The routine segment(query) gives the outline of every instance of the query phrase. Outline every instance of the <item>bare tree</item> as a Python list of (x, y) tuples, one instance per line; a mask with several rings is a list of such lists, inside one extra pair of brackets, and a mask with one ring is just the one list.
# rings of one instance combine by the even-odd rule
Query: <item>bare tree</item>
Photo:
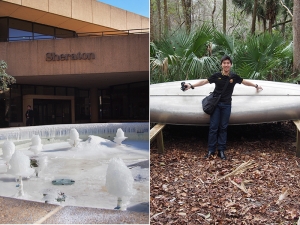
[(300, 21), (300, 1), (298, 0), (294, 0), (293, 11), (293, 45), (294, 49), (293, 54), (293, 71), (297, 73), (299, 73), (300, 69), (300, 29), (299, 25)]
[(255, 0), (254, 3), (252, 18), (252, 22), (251, 33), (253, 34), (255, 33), (256, 21), (257, 10), (258, 4), (258, 0)]
[(153, 30), (155, 29), (154, 26), (155, 22), (154, 21), (155, 16), (154, 11), (153, 1), (150, 1), (150, 41), (153, 41), (155, 39), (155, 35), (153, 34), (157, 33)]
[(226, 15), (227, 11), (226, 13), (227, 9), (226, 4), (226, 0), (223, 0), (223, 33), (226, 34)]
[(164, 34), (167, 35), (169, 31), (169, 25), (168, 18), (169, 20), (168, 15), (168, 9), (167, 0), (164, 0)]
[(215, 29), (214, 18), (214, 14), (216, 10), (216, 0), (214, 0), (214, 5), (212, 13), (212, 25)]
[(157, 5), (158, 17), (158, 28), (159, 26), (158, 31), (159, 29), (158, 34), (158, 39), (162, 38), (161, 37), (162, 29), (161, 23), (162, 25), (161, 10), (161, 4), (160, 0), (156, 0)]
[(184, 13), (184, 15), (186, 27), (187, 32), (190, 33), (191, 29), (191, 14), (192, 10), (191, 9), (192, 5), (192, 1), (190, 0), (181, 0)]
[(272, 33), (272, 27), (275, 21), (277, 13), (278, 13), (278, 0), (267, 0), (265, 4), (266, 8), (266, 19), (270, 20), (269, 21), (269, 32)]

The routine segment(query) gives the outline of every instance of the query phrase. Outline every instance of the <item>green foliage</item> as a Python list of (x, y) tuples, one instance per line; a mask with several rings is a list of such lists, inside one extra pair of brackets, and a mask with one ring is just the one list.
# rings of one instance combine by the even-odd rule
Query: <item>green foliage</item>
[(6, 73), (7, 65), (7, 63), (5, 61), (1, 60), (0, 63), (0, 91), (4, 91), (7, 90), (8, 86), (16, 82), (16, 79), (15, 78), (11, 76)]
[(300, 75), (292, 73), (292, 68), (293, 50), (291, 41), (287, 42), (281, 35), (277, 33), (273, 34), (265, 33), (258, 36), (249, 35), (245, 40), (235, 40), (233, 36), (225, 35), (209, 26), (204, 25), (197, 30), (188, 34), (182, 31), (177, 31), (174, 35), (157, 42), (152, 42), (150, 46), (150, 51), (151, 83), (169, 82), (170, 81), (194, 79), (207, 78), (215, 72), (220, 71), (220, 58), (225, 54), (231, 56), (233, 60), (233, 66), (232, 70), (236, 72), (244, 78), (249, 79), (257, 79), (287, 82), (297, 82)]
[(250, 79), (272, 80), (275, 81), (288, 81), (291, 74), (292, 68), (292, 63), (293, 53), (292, 44), (284, 41), (283, 37), (278, 34), (273, 34), (265, 33), (258, 36), (249, 36), (244, 43), (237, 48), (234, 60), (236, 64), (236, 70), (242, 77)]
[(151, 83), (164, 82), (178, 80), (195, 79), (207, 77), (214, 71), (219, 70), (218, 61), (216, 57), (208, 55), (207, 48), (213, 37), (213, 30), (209, 25), (204, 25), (197, 30), (188, 34), (182, 30), (178, 31), (172, 36), (150, 44), (150, 56), (151, 78)]

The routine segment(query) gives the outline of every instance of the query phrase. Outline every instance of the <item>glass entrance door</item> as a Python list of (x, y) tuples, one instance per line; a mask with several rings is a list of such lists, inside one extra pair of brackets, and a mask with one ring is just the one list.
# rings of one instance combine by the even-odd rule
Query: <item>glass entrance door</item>
[(67, 124), (71, 123), (71, 100), (43, 99), (35, 99), (33, 100), (34, 120), (34, 125), (41, 125), (60, 124)]

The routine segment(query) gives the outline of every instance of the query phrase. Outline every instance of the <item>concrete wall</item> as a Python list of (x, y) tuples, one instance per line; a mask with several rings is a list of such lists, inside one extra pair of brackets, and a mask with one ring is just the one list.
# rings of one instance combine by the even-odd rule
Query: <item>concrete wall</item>
[[(113, 36), (89, 38), (87, 37), (56, 40), (26, 41), (22, 42), (4, 42), (0, 43), (0, 59), (6, 61), (9, 67), (6, 72), (11, 75), (16, 77), (21, 76), (33, 76), (75, 74), (109, 73), (126, 72), (149, 71), (149, 34), (141, 35)], [(46, 61), (46, 53), (54, 53), (58, 55), (63, 54), (77, 54), (78, 52), (83, 53), (94, 53), (96, 59), (76, 60), (69, 59), (62, 61)]]

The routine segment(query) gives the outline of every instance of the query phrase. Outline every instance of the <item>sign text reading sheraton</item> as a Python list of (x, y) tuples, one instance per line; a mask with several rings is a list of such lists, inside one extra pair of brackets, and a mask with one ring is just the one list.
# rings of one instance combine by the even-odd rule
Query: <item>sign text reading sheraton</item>
[(50, 53), (46, 53), (46, 61), (60, 61), (77, 60), (88, 60), (95, 59), (95, 54), (93, 53), (82, 53), (78, 52), (77, 54), (60, 54)]

